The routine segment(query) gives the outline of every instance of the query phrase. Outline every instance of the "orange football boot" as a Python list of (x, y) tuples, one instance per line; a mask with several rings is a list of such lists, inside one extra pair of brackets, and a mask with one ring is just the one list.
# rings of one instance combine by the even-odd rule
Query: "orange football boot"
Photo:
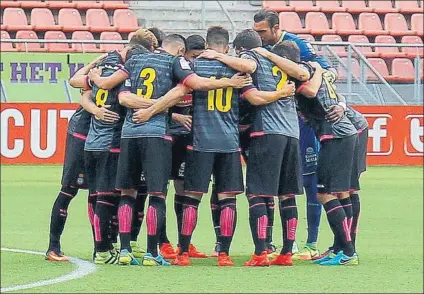
[(161, 255), (164, 259), (175, 259), (177, 255), (177, 254), (174, 249), (170, 243), (164, 243), (160, 246), (159, 250)]
[(190, 257), (195, 258), (207, 258), (207, 255), (205, 253), (201, 252), (192, 244), (190, 244), (189, 247), (189, 252), (188, 252)]
[(181, 266), (191, 266), (191, 262), (188, 253), (184, 253), (181, 255), (177, 255), (175, 259), (172, 261), (171, 262), (172, 265)]
[(288, 253), (286, 254), (279, 254), (279, 255), (274, 258), (276, 259), (271, 260), (270, 265), (290, 266), (293, 266), (292, 255), (292, 253)]
[(55, 251), (51, 250), (47, 252), (45, 258), (47, 260), (59, 262), (65, 262), (69, 261), (68, 257), (67, 257), (61, 253), (56, 253)]
[(244, 266), (253, 266), (255, 267), (268, 266), (270, 265), (270, 261), (267, 254), (267, 251), (263, 251), (259, 256), (255, 254), (253, 254), (250, 260), (244, 263)]
[(222, 252), (220, 252), (218, 258), (217, 265), (220, 266), (234, 266), (234, 264), (230, 257), (226, 253)]

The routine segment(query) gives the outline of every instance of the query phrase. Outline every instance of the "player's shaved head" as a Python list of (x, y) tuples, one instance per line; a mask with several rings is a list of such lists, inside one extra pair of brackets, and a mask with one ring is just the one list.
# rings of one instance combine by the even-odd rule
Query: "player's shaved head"
[(185, 53), (186, 49), (185, 45), (185, 41), (186, 41), (184, 37), (178, 34), (170, 34), (165, 37), (162, 43), (162, 48), (169, 53), (174, 55), (177, 56), (183, 56)]
[(262, 41), (258, 33), (252, 29), (245, 29), (238, 34), (234, 40), (233, 43), (234, 48), (238, 51), (241, 50), (250, 50), (257, 47), (261, 47), (262, 45)]
[(158, 42), (158, 46), (161, 47), (162, 45), (163, 40), (166, 36), (166, 35), (163, 31), (156, 27), (152, 27), (152, 28), (147, 29), (154, 34)]
[(131, 46), (132, 43), (135, 42), (142, 45), (150, 51), (152, 51), (156, 48), (158, 47), (158, 41), (154, 34), (150, 31), (146, 29), (138, 29), (135, 33), (135, 34), (131, 39), (129, 45)]
[(294, 62), (299, 63), (300, 61), (300, 52), (299, 48), (295, 42), (291, 41), (284, 41), (277, 44), (273, 47), (271, 51), (275, 54), (288, 59)]
[(224, 28), (220, 26), (215, 26), (211, 27), (207, 30), (206, 43), (210, 46), (228, 46), (229, 42), (229, 31)]

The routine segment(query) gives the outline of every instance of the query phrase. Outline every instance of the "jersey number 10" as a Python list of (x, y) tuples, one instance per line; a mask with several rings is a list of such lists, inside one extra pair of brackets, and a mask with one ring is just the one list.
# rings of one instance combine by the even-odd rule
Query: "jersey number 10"
[[(207, 104), (208, 111), (213, 111), (217, 110), (221, 112), (227, 112), (231, 109), (232, 105), (233, 87), (229, 87), (224, 89), (223, 88), (214, 90), (209, 90), (208, 93), (208, 106)], [(216, 78), (214, 75), (209, 78), (215, 80)], [(224, 91), (225, 93), (225, 105), (224, 102)], [(222, 79), (226, 79), (228, 78), (224, 78)]]

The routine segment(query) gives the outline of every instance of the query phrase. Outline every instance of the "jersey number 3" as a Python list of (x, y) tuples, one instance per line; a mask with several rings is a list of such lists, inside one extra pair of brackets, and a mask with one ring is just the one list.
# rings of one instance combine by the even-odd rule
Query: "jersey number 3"
[[(213, 111), (217, 110), (221, 112), (227, 112), (231, 109), (232, 105), (233, 87), (229, 87), (224, 89), (209, 90), (208, 93), (208, 106), (207, 104), (208, 111)], [(215, 81), (216, 77), (215, 76), (211, 76), (210, 79), (214, 79)], [(224, 91), (225, 93), (225, 105), (224, 102)], [(222, 79), (226, 79), (228, 78), (224, 78)]]
[(146, 99), (150, 99), (151, 98), (153, 94), (154, 88), (153, 82), (155, 81), (156, 77), (156, 71), (152, 68), (144, 68), (141, 72), (139, 77), (144, 79), (143, 83), (144, 89), (137, 89), (137, 96), (141, 96)]

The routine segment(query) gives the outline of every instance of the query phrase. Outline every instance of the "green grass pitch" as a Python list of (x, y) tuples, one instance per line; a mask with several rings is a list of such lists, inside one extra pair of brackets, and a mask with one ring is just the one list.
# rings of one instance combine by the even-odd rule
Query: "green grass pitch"
[[(423, 292), (423, 180), (422, 167), (372, 167), (363, 175), (361, 199), (362, 207), (358, 239), (358, 251), (361, 264), (357, 267), (322, 267), (305, 262), (297, 262), (294, 267), (247, 268), (241, 267), (252, 252), (252, 244), (248, 222), (248, 210), (246, 198), (240, 194), (238, 200), (238, 220), (236, 233), (231, 252), (237, 266), (230, 268), (219, 268), (215, 266), (215, 259), (195, 260), (193, 267), (146, 268), (139, 266), (124, 267), (118, 266), (97, 266), (96, 272), (83, 278), (53, 285), (24, 290), (28, 292), (123, 292), (224, 293), (293, 293), (297, 292), (368, 293)], [(51, 207), (60, 187), (61, 166), (1, 166), (1, 247), (45, 251), (48, 244), (48, 232)], [(69, 272), (76, 266), (70, 264), (59, 264), (46, 261), (41, 256), (7, 252), (1, 252), (1, 287), (7, 287), (57, 277)], [(89, 260), (92, 253), (91, 232), (87, 218), (86, 205), (87, 191), (81, 191), (70, 206), (67, 224), (62, 239), (62, 248), (67, 255)], [(200, 208), (199, 222), (192, 241), (200, 250), (210, 253), (215, 243), (209, 208), (209, 197), (205, 196)], [(299, 210), (298, 245), (303, 245), (306, 235), (305, 198), (301, 195), (297, 199)], [(331, 242), (330, 230), (324, 213), (318, 247), (323, 251)], [(176, 224), (170, 195), (168, 202), (168, 235), (175, 245), (176, 239)], [(277, 210), (274, 233), (274, 244), (281, 244), (281, 229)], [(146, 242), (145, 225), (138, 242), (144, 247)]]

